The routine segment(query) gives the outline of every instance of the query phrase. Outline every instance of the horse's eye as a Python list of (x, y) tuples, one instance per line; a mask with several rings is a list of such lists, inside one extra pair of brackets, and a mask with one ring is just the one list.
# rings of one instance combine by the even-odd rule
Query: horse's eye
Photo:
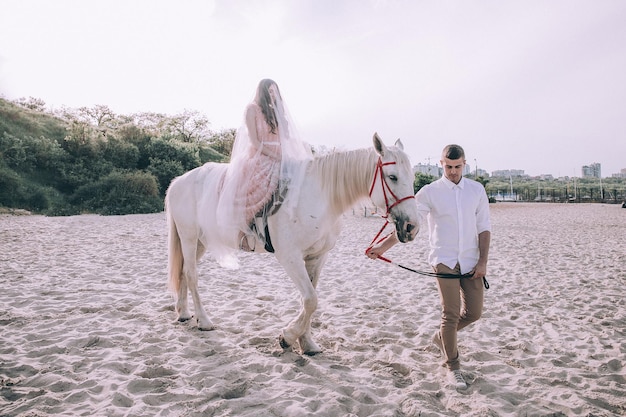
[(392, 174), (393, 175), (389, 175), (389, 179), (393, 182), (397, 182), (398, 179), (397, 176)]

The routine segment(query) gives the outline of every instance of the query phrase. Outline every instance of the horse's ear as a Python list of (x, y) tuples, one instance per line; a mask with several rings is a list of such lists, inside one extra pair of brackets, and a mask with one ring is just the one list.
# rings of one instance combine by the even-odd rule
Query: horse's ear
[(395, 146), (401, 150), (404, 151), (403, 143), (402, 143), (400, 138), (398, 138), (394, 145)]
[(373, 137), (373, 141), (374, 147), (376, 151), (380, 156), (384, 156), (384, 155), (387, 150), (386, 146), (385, 145), (380, 138), (376, 132)]

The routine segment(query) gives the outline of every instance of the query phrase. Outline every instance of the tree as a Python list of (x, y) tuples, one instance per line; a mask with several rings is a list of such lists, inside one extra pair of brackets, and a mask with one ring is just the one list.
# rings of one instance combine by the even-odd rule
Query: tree
[(170, 118), (168, 124), (172, 137), (183, 142), (190, 143), (198, 143), (209, 139), (211, 133), (209, 129), (210, 124), (207, 117), (196, 111), (185, 110), (184, 112)]
[(115, 127), (116, 115), (108, 106), (104, 105), (96, 105), (93, 107), (81, 107), (78, 109), (78, 113), (84, 121), (91, 122), (102, 131), (114, 128)]
[(127, 121), (125, 122), (136, 126), (143, 131), (149, 136), (156, 137), (164, 136), (167, 132), (167, 126), (169, 122), (169, 117), (161, 113), (147, 112), (143, 112), (141, 113), (136, 113), (129, 116)]
[(18, 105), (27, 109), (39, 112), (45, 112), (45, 103), (42, 99), (31, 97), (27, 98), (19, 98), (13, 102)]
[(414, 185), (414, 193), (416, 193), (422, 188), (426, 185), (431, 183), (437, 179), (433, 175), (424, 174), (420, 172), (416, 172), (415, 174)]
[(218, 132), (214, 133), (208, 140), (208, 142), (214, 150), (225, 156), (230, 157), (232, 150), (233, 145), (236, 137), (237, 131), (236, 129), (228, 129)]
[(481, 176), (478, 176), (475, 180), (483, 185), (484, 188), (486, 188), (486, 186), (489, 182), (489, 179), (485, 178)]

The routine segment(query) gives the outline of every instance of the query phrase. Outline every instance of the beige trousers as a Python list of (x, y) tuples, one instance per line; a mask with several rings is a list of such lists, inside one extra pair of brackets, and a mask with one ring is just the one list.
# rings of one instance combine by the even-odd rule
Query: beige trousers
[[(440, 335), (445, 354), (445, 365), (451, 370), (456, 370), (460, 368), (459, 354), (457, 343), (457, 332), (480, 318), (483, 308), (483, 300), (484, 296), (483, 281), (479, 279), (459, 279), (437, 278), (438, 286), (442, 308), (440, 328)], [(434, 268), (437, 273), (460, 275), (460, 265), (456, 265), (455, 269), (451, 269), (443, 264), (439, 264)]]

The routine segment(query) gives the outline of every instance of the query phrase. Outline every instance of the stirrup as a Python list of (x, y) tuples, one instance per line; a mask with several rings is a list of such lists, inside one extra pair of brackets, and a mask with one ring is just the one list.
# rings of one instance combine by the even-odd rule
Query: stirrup
[[(256, 240), (253, 235), (249, 235), (244, 233), (240, 241), (239, 248), (241, 250), (248, 252), (254, 252), (255, 250), (256, 244)], [(249, 243), (249, 237), (253, 237), (254, 245), (251, 247)], [(245, 246), (244, 244), (245, 241)]]

